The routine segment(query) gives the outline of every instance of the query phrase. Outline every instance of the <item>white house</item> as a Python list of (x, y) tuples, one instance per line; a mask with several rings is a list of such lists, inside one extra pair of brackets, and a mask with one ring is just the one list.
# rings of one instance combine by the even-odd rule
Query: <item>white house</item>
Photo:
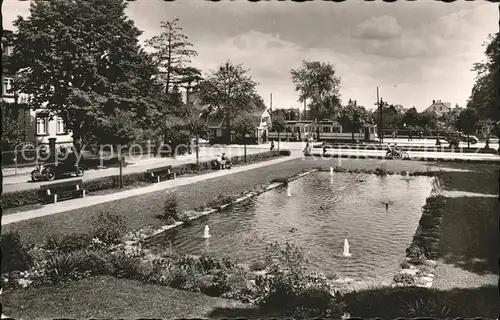
[(13, 35), (12, 31), (4, 30), (2, 36), (2, 61), (3, 65), (2, 76), (2, 101), (7, 108), (16, 108), (19, 116), (19, 120), (24, 128), (25, 142), (29, 142), (35, 144), (49, 144), (49, 138), (56, 138), (56, 144), (68, 144), (72, 143), (72, 138), (70, 134), (66, 129), (63, 119), (55, 115), (50, 116), (48, 112), (42, 108), (33, 110), (27, 107), (29, 96), (12, 90), (12, 86), (14, 78), (14, 74), (8, 67), (9, 58), (13, 53), (12, 39)]
[[(258, 111), (250, 113), (252, 119), (255, 127), (255, 131), (249, 135), (249, 142), (258, 143), (263, 143), (267, 142), (271, 125), (271, 116), (268, 110)], [(226, 123), (223, 118), (216, 115), (209, 115), (208, 118), (207, 123), (209, 131), (209, 138), (212, 143), (226, 143), (226, 133), (227, 135)], [(234, 130), (231, 130), (231, 141), (235, 141), (236, 137)]]
[(450, 112), (451, 110), (451, 103), (447, 102), (443, 102), (440, 100), (433, 100), (432, 104), (424, 111), (429, 112), (433, 112), (439, 117)]

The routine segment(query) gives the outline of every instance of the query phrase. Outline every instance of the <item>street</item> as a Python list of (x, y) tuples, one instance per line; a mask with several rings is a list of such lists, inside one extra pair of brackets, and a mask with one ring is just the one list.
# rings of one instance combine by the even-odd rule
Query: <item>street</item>
[[(142, 172), (152, 168), (169, 165), (176, 166), (187, 163), (194, 163), (196, 160), (196, 155), (194, 154), (179, 156), (175, 158), (159, 158), (153, 157), (144, 159), (137, 156), (138, 160), (129, 159), (128, 161), (136, 161), (127, 163), (123, 168), (123, 174)], [(32, 182), (30, 178), (30, 173), (33, 167), (29, 167), (20, 169), (19, 175), (5, 176), (3, 180), (4, 192), (9, 192), (39, 188), (40, 186), (52, 182)], [(222, 146), (219, 148), (215, 147), (205, 148), (200, 148), (200, 161), (205, 161), (215, 159), (218, 154), (226, 153), (227, 157), (239, 156), (244, 154), (244, 147), (230, 147)], [(83, 180), (91, 180), (108, 176), (119, 175), (119, 167), (113, 167), (102, 169), (86, 171)], [(264, 145), (259, 148), (248, 148), (247, 154), (251, 154), (263, 152), (268, 150)], [(76, 179), (80, 179), (74, 177), (65, 179), (65, 180)]]

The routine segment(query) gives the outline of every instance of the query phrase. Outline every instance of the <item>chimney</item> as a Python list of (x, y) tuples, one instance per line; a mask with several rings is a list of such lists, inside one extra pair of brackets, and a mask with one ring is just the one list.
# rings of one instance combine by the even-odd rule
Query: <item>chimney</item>
[(435, 100), (432, 101), (434, 105), (436, 102)]
[(355, 106), (357, 106), (357, 100), (355, 100), (354, 103)]

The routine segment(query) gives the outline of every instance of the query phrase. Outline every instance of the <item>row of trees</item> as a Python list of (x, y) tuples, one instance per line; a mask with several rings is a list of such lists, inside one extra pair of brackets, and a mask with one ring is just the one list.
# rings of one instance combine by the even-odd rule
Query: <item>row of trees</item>
[[(265, 108), (263, 101), (256, 92), (257, 84), (243, 67), (227, 61), (203, 78), (200, 70), (189, 65), (197, 53), (176, 19), (161, 24), (162, 33), (146, 41), (146, 45), (153, 52), (149, 53), (141, 47), (138, 38), (142, 33), (124, 13), (128, 3), (123, 0), (52, 0), (31, 2), (29, 18), (18, 17), (14, 24), (17, 29), (14, 40), (14, 52), (11, 61), (15, 73), (14, 90), (30, 95), (29, 107), (35, 109), (43, 108), (63, 118), (67, 128), (72, 132), (75, 148), (80, 150), (82, 143), (114, 144), (123, 145), (139, 139), (161, 137), (170, 141), (184, 141), (207, 133), (206, 120), (210, 112), (226, 117), (226, 127), (243, 111), (249, 112)], [(192, 94), (197, 94), (204, 103), (210, 105), (203, 118), (199, 116), (204, 111), (190, 103)], [(183, 102), (180, 89), (186, 90), (187, 103)]]

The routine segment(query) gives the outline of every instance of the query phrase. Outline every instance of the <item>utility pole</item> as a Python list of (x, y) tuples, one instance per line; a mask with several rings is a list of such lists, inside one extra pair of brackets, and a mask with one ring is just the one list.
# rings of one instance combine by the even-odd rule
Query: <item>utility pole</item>
[(270, 113), (272, 113), (272, 93), (270, 93)]

